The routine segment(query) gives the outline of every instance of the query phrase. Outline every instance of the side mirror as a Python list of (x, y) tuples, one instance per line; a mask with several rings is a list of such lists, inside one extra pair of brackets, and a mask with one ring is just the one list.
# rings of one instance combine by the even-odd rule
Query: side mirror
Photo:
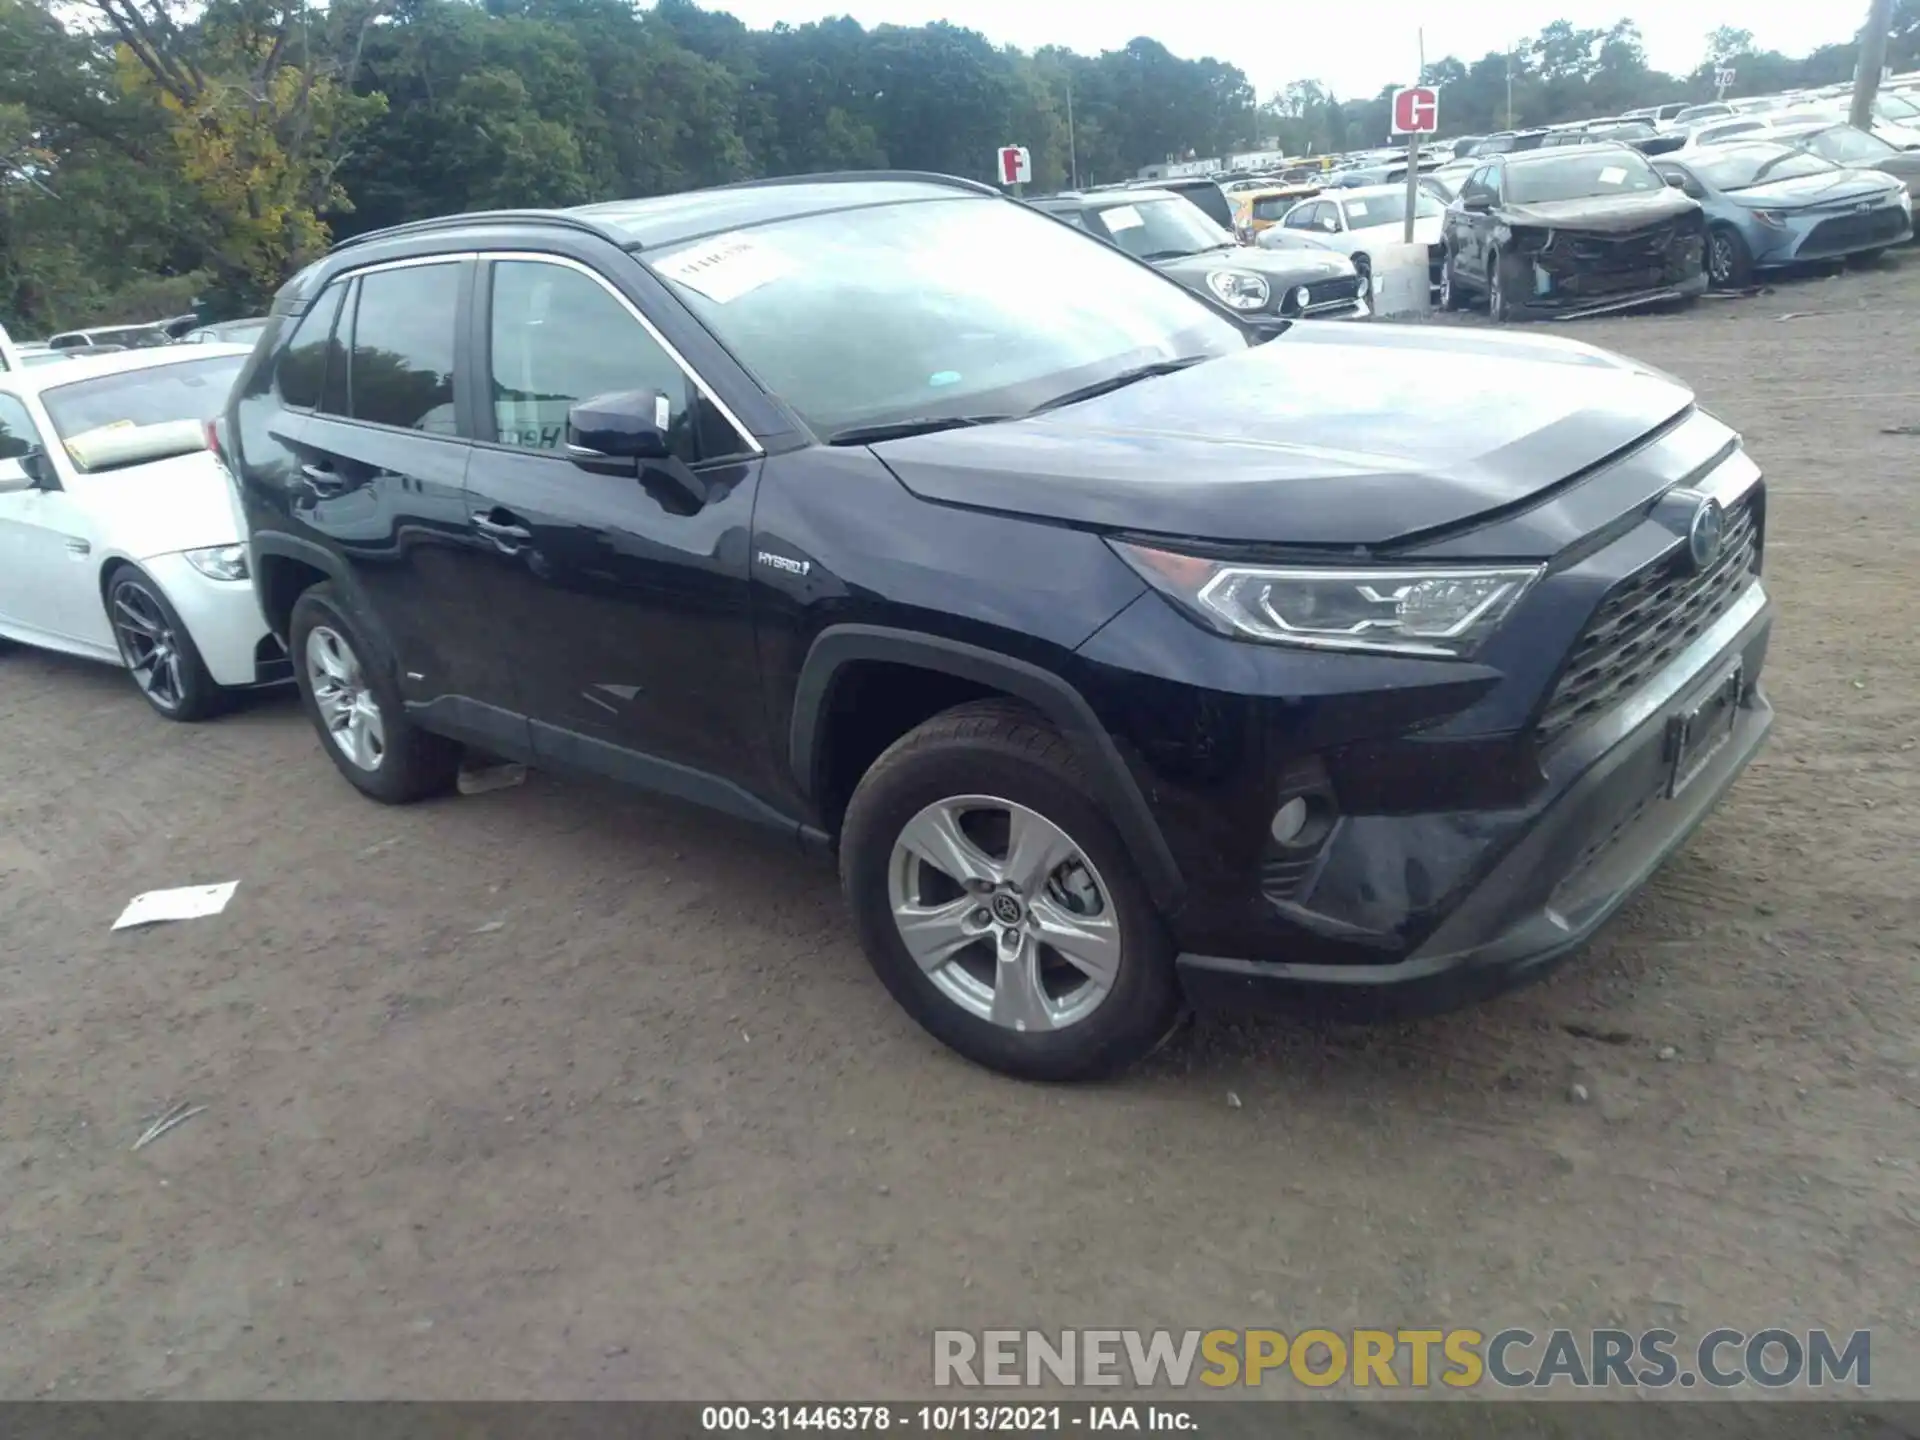
[(1336, 233), (1338, 229), (1338, 221), (1331, 217), (1323, 217), (1319, 222), (1320, 228), (1330, 233)]
[(51, 466), (43, 450), (34, 446), (16, 458), (0, 460), (0, 494), (17, 493), (28, 490), (57, 488)]
[(1490, 208), (1490, 198), (1481, 192), (1471, 194), (1462, 194), (1459, 199), (1460, 208), (1464, 211), (1471, 213), (1486, 213)]
[(668, 434), (670, 407), (667, 397), (655, 390), (609, 393), (580, 401), (568, 408), (567, 453), (584, 468), (636, 472), (641, 461), (666, 459), (670, 453)]
[(1686, 181), (1684, 177), (1678, 174), (1666, 173), (1664, 177), (1666, 184), (1670, 187), (1684, 190), (1686, 186)]

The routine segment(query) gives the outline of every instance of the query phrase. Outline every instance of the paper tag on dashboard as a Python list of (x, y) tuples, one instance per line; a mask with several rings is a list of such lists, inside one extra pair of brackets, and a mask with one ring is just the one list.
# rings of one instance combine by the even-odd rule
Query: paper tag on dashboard
[(652, 262), (657, 273), (700, 294), (721, 305), (793, 273), (795, 267), (784, 255), (769, 249), (747, 234), (735, 233), (719, 237)]
[(1623, 183), (1628, 175), (1624, 168), (1616, 167), (1607, 167), (1600, 170), (1598, 174), (1599, 183), (1607, 185), (1617, 185)]
[(1131, 205), (1120, 205), (1100, 212), (1100, 218), (1109, 232), (1117, 232), (1140, 227), (1145, 223), (1137, 208)]

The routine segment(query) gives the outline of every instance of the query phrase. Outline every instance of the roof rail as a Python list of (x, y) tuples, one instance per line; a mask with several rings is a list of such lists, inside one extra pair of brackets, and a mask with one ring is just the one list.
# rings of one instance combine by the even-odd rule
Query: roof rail
[(338, 242), (330, 248), (330, 254), (383, 240), (500, 221), (545, 224), (580, 231), (604, 238), (606, 233), (592, 222), (563, 211), (534, 209), (509, 209), (471, 212), (412, 221), (362, 233)]
[(703, 191), (722, 191), (806, 184), (890, 181), (908, 181), (939, 185), (997, 197), (1004, 195), (1000, 189), (986, 183), (941, 173), (891, 169), (883, 170), (825, 172), (744, 180), (711, 187), (702, 187)]

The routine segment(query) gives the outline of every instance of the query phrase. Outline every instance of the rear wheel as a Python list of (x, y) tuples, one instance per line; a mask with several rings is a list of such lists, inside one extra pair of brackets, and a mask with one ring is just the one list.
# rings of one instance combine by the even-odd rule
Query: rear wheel
[(1707, 268), (1709, 283), (1715, 288), (1741, 288), (1750, 283), (1753, 271), (1752, 253), (1737, 231), (1726, 225), (1716, 225), (1710, 229), (1707, 242)]
[(186, 627), (157, 584), (132, 565), (124, 565), (112, 574), (107, 587), (106, 607), (120, 655), (141, 694), (157, 713), (173, 721), (192, 722), (210, 717), (221, 709), (226, 697), (208, 671)]
[(388, 804), (408, 803), (453, 789), (462, 752), (457, 744), (411, 724), (389, 672), (329, 583), (304, 591), (292, 609), (289, 640), (302, 702), (336, 768), (362, 793)]
[(1150, 1052), (1172, 1031), (1182, 1013), (1171, 943), (1124, 846), (1094, 798), (1069, 743), (1034, 717), (1006, 703), (984, 701), (938, 715), (895, 743), (865, 774), (847, 810), (841, 845), (842, 879), (868, 959), (897, 1001), (931, 1034), (976, 1063), (1027, 1080), (1071, 1080), (1117, 1072)]

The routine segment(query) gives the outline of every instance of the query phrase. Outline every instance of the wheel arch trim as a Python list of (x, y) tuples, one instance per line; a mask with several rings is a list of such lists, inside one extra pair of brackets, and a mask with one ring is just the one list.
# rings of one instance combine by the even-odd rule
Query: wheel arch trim
[(861, 624), (840, 624), (825, 629), (812, 641), (799, 676), (794, 697), (789, 742), (791, 768), (804, 795), (817, 796), (824, 722), (836, 679), (848, 665), (866, 661), (894, 663), (952, 676), (996, 689), (1033, 706), (1068, 739), (1092, 778), (1096, 799), (1115, 825), (1157, 905), (1167, 914), (1177, 910), (1185, 892), (1185, 881), (1136, 780), (1108, 732), (1080, 692), (1061, 676), (1040, 666), (967, 643), (913, 631)]
[(395, 650), (375, 607), (368, 600), (350, 565), (324, 546), (301, 537), (275, 532), (255, 532), (248, 540), (249, 562), (261, 611), (271, 633), (292, 653), (290, 627), (277, 625), (269, 609), (263, 583), (264, 572), (263, 559), (269, 557), (299, 562), (321, 573), (336, 588), (340, 600), (362, 632), (362, 638), (381, 652), (375, 659), (389, 666), (395, 665)]

